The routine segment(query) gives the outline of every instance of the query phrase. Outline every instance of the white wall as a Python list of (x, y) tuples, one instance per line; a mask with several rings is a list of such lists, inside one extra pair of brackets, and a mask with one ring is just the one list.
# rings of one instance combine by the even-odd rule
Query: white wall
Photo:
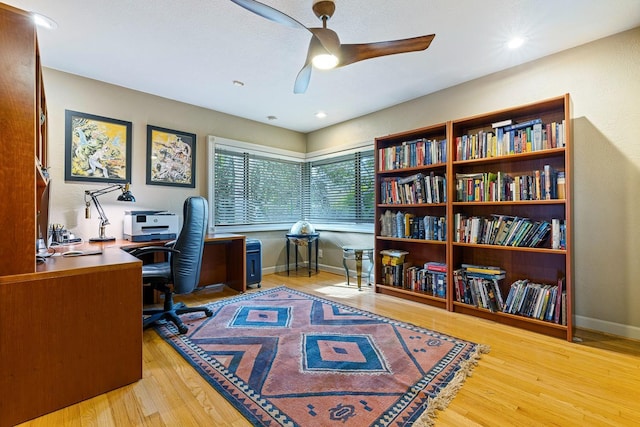
[(312, 151), (340, 145), (341, 141), (361, 141), (388, 134), (492, 111), (570, 93), (572, 101), (574, 160), (573, 202), (574, 234), (574, 305), (577, 325), (640, 339), (640, 286), (636, 281), (640, 275), (640, 228), (637, 218), (640, 213), (640, 198), (637, 194), (640, 184), (640, 27), (632, 30), (469, 82), (381, 111), (318, 131), (308, 135), (308, 150)]

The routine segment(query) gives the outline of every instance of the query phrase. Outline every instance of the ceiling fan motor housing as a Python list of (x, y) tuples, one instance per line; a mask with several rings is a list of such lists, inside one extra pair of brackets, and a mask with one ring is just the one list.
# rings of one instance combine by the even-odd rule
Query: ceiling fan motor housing
[(315, 14), (319, 19), (323, 20), (331, 18), (335, 11), (335, 4), (333, 0), (314, 0), (312, 8)]

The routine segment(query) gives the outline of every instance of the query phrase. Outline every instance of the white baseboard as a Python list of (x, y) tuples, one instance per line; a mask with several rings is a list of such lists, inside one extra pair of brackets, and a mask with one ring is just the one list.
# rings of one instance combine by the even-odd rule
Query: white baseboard
[(598, 331), (631, 339), (640, 340), (640, 327), (638, 327), (622, 324), (576, 315), (574, 318), (575, 320), (575, 326), (580, 328)]
[[(319, 264), (318, 267), (319, 270), (328, 272), (333, 273), (339, 275), (345, 275), (345, 271), (343, 267), (328, 266), (330, 265)], [(263, 268), (263, 274), (272, 274), (278, 272), (286, 272), (286, 265), (279, 265), (273, 267)], [(307, 268), (307, 264), (308, 263), (304, 262), (299, 264), (299, 268)], [(351, 269), (349, 271), (351, 277), (355, 278), (355, 270)], [(373, 271), (371, 274), (371, 280), (373, 280)], [(295, 267), (291, 267), (292, 269)]]

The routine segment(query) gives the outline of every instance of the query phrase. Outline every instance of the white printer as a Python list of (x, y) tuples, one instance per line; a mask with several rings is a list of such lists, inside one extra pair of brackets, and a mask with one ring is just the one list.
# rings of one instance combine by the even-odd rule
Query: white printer
[(178, 228), (178, 217), (173, 213), (162, 211), (125, 211), (123, 231), (124, 239), (136, 242), (141, 242), (157, 240), (170, 240), (177, 238)]

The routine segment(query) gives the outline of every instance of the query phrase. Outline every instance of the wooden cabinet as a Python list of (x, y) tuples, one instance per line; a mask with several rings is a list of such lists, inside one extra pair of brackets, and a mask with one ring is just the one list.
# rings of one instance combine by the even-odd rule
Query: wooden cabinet
[(35, 271), (36, 240), (40, 232), (38, 225), (38, 213), (42, 209), (41, 223), (46, 223), (45, 218), (48, 206), (41, 205), (42, 196), (48, 194), (48, 179), (42, 168), (46, 165), (46, 120), (41, 120), (46, 114), (46, 105), (38, 52), (35, 26), (30, 14), (0, 3), (0, 70), (0, 131), (3, 153), (0, 163), (0, 193), (3, 201), (0, 210), (0, 222), (3, 226), (2, 253), (0, 260), (0, 275), (31, 273)]
[[(385, 237), (380, 222), (376, 223), (376, 291), (382, 292), (549, 335), (572, 340), (572, 309), (573, 293), (571, 265), (572, 236), (571, 225), (571, 145), (570, 98), (568, 94), (552, 99), (453, 121), (444, 124), (377, 139), (376, 214), (380, 219), (386, 210), (409, 212), (414, 215), (444, 215), (447, 229), (445, 242)], [(442, 300), (402, 286), (390, 286), (384, 283), (384, 266), (379, 251), (390, 248), (407, 251), (405, 269), (412, 266), (422, 267), (427, 260), (446, 263), (447, 296)], [(425, 174), (433, 171), (446, 175), (447, 192), (446, 203), (424, 206), (420, 204), (383, 204), (384, 181), (390, 177), (403, 178), (419, 172)], [(387, 147), (400, 147), (412, 138), (446, 136), (448, 153), (445, 164), (385, 170), (381, 157)], [(504, 278), (496, 281), (502, 301), (498, 309), (461, 298), (462, 287), (456, 280), (463, 265), (490, 266), (504, 270)], [(521, 285), (525, 281), (536, 285), (538, 313), (505, 309), (514, 283)], [(506, 234), (503, 241), (495, 237), (502, 220), (521, 224), (520, 234)], [(546, 311), (547, 301), (560, 302), (560, 309)], [(538, 240), (530, 230), (541, 230)]]
[(118, 248), (104, 248), (104, 255), (79, 259), (52, 257), (36, 267), (36, 238), (47, 233), (49, 181), (47, 173), (47, 111), (36, 37), (36, 31), (30, 14), (0, 3), (0, 139), (2, 146), (0, 161), (0, 222), (3, 226), (0, 255), (0, 362), (0, 426), (10, 426), (95, 396), (136, 381), (142, 377), (142, 333), (141, 262)]

